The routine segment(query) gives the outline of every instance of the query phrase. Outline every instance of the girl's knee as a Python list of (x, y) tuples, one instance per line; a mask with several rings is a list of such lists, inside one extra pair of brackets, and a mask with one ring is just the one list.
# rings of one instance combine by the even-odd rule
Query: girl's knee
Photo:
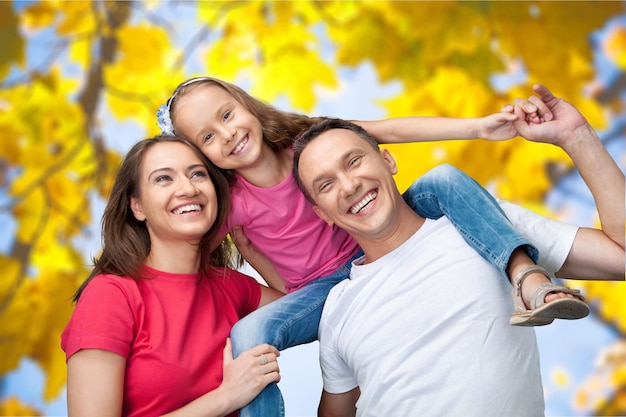
[(457, 168), (449, 164), (442, 164), (433, 168), (424, 174), (421, 178), (427, 180), (439, 180), (448, 181), (466, 175)]

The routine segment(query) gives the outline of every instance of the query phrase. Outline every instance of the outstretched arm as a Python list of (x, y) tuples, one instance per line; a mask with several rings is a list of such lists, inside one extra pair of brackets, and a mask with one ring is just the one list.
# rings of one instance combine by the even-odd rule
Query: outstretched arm
[[(586, 228), (580, 228), (571, 251), (562, 269), (558, 272), (556, 276), (571, 276), (573, 271), (577, 271), (577, 275), (586, 268), (607, 268), (621, 270), (621, 279), (624, 279), (624, 250), (625, 178), (618, 166), (605, 149), (594, 130), (576, 108), (562, 99), (556, 98), (545, 86), (535, 85), (534, 90), (539, 95), (527, 100), (517, 99), (513, 110), (518, 119), (513, 123), (519, 134), (528, 140), (553, 144), (562, 148), (572, 160), (592, 194), (597, 207), (602, 230)], [(521, 106), (528, 106), (529, 101), (537, 106), (537, 113), (529, 116)]]
[(479, 118), (454, 118), (421, 116), (389, 119), (376, 121), (352, 121), (365, 129), (371, 134), (382, 144), (435, 141), (462, 139), (473, 139), (480, 138), (492, 140), (501, 140), (510, 139), (517, 136), (517, 131), (512, 123), (518, 117), (510, 112), (502, 112)]

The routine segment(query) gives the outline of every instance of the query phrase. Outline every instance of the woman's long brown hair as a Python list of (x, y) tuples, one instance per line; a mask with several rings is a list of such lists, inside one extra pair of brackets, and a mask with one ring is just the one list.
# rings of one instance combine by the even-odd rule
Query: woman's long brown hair
[(150, 252), (151, 244), (150, 238), (145, 222), (137, 221), (130, 208), (130, 198), (139, 196), (140, 175), (143, 167), (143, 161), (148, 150), (160, 143), (169, 142), (181, 143), (191, 148), (205, 166), (215, 187), (218, 204), (217, 216), (213, 225), (203, 236), (199, 244), (200, 258), (200, 273), (202, 277), (207, 277), (213, 266), (236, 266), (233, 246), (226, 240), (222, 241), (218, 247), (211, 252), (212, 242), (216, 237), (230, 209), (230, 198), (228, 182), (222, 172), (213, 165), (193, 143), (180, 136), (158, 136), (153, 138), (141, 140), (133, 146), (127, 154), (119, 169), (102, 218), (102, 253), (98, 258), (94, 258), (94, 267), (90, 275), (73, 296), (73, 300), (77, 301), (84, 289), (95, 276), (101, 274), (110, 274), (140, 279), (140, 268)]

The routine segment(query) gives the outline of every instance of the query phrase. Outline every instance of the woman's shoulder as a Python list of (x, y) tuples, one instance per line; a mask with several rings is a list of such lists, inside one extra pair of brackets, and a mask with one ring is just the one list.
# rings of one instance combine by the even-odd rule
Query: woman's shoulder
[(81, 296), (81, 298), (87, 297), (91, 294), (96, 297), (113, 297), (117, 294), (128, 298), (130, 295), (138, 292), (138, 284), (136, 279), (128, 276), (122, 276), (111, 274), (99, 274), (92, 277), (89, 282), (85, 287)]

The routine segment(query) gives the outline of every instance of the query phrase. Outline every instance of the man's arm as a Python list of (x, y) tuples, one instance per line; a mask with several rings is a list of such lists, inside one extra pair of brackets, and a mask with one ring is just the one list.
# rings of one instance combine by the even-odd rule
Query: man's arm
[[(534, 90), (540, 97), (533, 96), (528, 100), (516, 100), (514, 112), (519, 118), (513, 123), (520, 135), (531, 141), (551, 143), (562, 148), (572, 160), (592, 194), (599, 214), (601, 229), (580, 228), (567, 260), (556, 276), (571, 277), (574, 270), (579, 276), (581, 269), (597, 269), (602, 268), (620, 271), (616, 279), (624, 279), (624, 250), (625, 178), (618, 166), (606, 150), (594, 130), (576, 108), (562, 99), (557, 98), (546, 88), (540, 85), (535, 85)], [(529, 117), (519, 105), (527, 106), (528, 101), (536, 105), (538, 110), (535, 118)], [(540, 122), (534, 121), (539, 116)]]
[(360, 395), (360, 390), (358, 386), (352, 390), (345, 393), (337, 394), (331, 394), (323, 390), (318, 410), (318, 417), (354, 417), (356, 414), (356, 403)]

